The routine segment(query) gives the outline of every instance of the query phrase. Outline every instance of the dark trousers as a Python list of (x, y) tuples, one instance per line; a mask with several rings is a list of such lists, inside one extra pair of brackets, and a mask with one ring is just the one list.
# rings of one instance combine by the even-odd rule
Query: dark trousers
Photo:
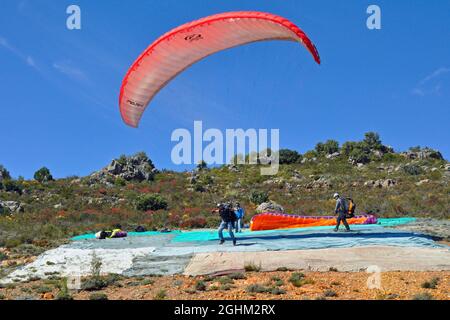
[(347, 230), (350, 230), (349, 226), (346, 219), (346, 214), (344, 213), (338, 213), (338, 216), (336, 222), (336, 230), (338, 230), (341, 223), (342, 222)]

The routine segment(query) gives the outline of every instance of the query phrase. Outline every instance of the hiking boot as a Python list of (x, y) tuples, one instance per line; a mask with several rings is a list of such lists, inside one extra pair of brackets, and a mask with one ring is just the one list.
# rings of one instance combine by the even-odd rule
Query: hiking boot
[(219, 244), (221, 245), (224, 244), (225, 240), (220, 240)]
[(236, 246), (237, 244), (236, 240), (233, 240), (233, 245)]
[(333, 231), (336, 232), (339, 230), (336, 228), (334, 228)]

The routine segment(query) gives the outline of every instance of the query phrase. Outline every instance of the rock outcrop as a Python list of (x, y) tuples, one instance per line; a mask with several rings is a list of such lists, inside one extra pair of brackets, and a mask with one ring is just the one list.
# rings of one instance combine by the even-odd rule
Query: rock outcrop
[(114, 159), (108, 166), (99, 171), (94, 173), (89, 177), (91, 183), (99, 183), (97, 182), (108, 184), (114, 183), (117, 179), (121, 179), (124, 181), (135, 181), (139, 182), (144, 181), (153, 181), (154, 175), (157, 171), (152, 162), (145, 153), (138, 153), (130, 157), (122, 156), (118, 159)]
[(24, 211), (24, 207), (22, 203), (14, 201), (0, 201), (0, 214), (7, 212), (14, 213), (19, 213)]
[(408, 151), (400, 153), (403, 156), (407, 158), (412, 160), (416, 159), (421, 160), (432, 159), (443, 160), (443, 156), (442, 155), (439, 151), (431, 149), (426, 147), (426, 148), (419, 149), (421, 148), (414, 148)]
[(387, 188), (394, 187), (397, 183), (397, 181), (393, 179), (381, 179), (379, 180), (370, 180), (365, 182), (364, 185), (364, 186), (376, 188)]
[(268, 202), (264, 202), (259, 205), (255, 210), (257, 213), (270, 212), (284, 213), (285, 212), (283, 207), (275, 202), (274, 201), (270, 201)]

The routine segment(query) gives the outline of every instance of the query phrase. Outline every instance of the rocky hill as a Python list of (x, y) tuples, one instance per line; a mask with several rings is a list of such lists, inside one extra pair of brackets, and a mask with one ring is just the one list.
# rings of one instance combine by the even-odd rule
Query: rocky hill
[(218, 216), (210, 213), (216, 202), (225, 200), (238, 201), (246, 208), (246, 223), (254, 213), (268, 209), (300, 215), (319, 215), (332, 213), (334, 202), (331, 197), (335, 190), (356, 200), (358, 212), (375, 213), (383, 217), (402, 216), (412, 216), (445, 219), (450, 218), (450, 204), (449, 191), (450, 165), (437, 150), (416, 147), (404, 152), (396, 152), (390, 147), (383, 145), (377, 134), (368, 133), (362, 141), (345, 143), (341, 146), (332, 140), (317, 144), (314, 149), (303, 154), (287, 149), (280, 150), (279, 157), (281, 166), (277, 176), (261, 176), (258, 165), (226, 165), (210, 169), (204, 163), (191, 172), (158, 171), (145, 153), (116, 158), (107, 166), (86, 177), (73, 177), (54, 180), (47, 168), (38, 171), (33, 180), (13, 179), (5, 167), (0, 166), (0, 246), (14, 247), (25, 244), (42, 245), (74, 235), (110, 227), (117, 223), (129, 230), (141, 224), (148, 229), (217, 227)]

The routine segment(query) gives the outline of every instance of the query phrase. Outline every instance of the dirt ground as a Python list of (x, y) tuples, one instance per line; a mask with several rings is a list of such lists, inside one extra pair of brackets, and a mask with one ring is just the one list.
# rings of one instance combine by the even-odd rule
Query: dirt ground
[[(145, 277), (121, 278), (111, 283), (107, 287), (94, 291), (83, 290), (70, 293), (73, 299), (88, 299), (131, 300), (174, 299), (190, 300), (205, 299), (247, 300), (262, 299), (294, 299), (298, 300), (311, 299), (350, 299), (354, 300), (381, 299), (405, 300), (416, 299), (429, 299), (450, 300), (450, 272), (383, 272), (380, 279), (381, 288), (369, 289), (367, 283), (369, 278), (373, 280), (376, 275), (363, 272), (311, 272), (291, 271), (261, 272), (253, 271), (214, 277), (208, 276), (191, 277), (182, 275), (155, 277)], [(0, 299), (36, 299), (53, 300), (59, 295), (58, 280), (41, 280), (7, 285), (0, 289)], [(369, 281), (373, 285), (377, 281)]]

